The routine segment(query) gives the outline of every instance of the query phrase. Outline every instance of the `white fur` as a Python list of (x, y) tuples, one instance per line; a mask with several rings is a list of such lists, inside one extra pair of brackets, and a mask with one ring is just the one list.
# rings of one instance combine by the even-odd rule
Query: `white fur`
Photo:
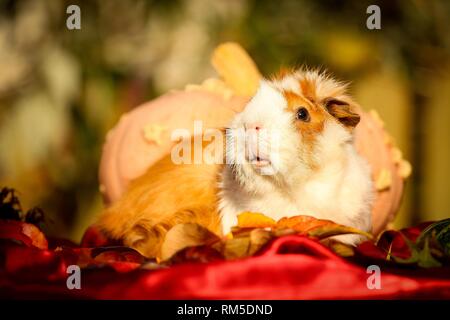
[[(318, 218), (332, 220), (338, 223), (358, 228), (365, 231), (371, 231), (371, 207), (373, 192), (369, 166), (357, 153), (352, 143), (352, 135), (339, 123), (331, 119), (325, 123), (324, 129), (316, 141), (313, 154), (313, 161), (319, 166), (313, 171), (306, 160), (307, 154), (301, 138), (293, 125), (292, 114), (286, 110), (287, 103), (279, 88), (294, 88), (294, 81), (290, 78), (276, 82), (262, 82), (257, 93), (242, 112), (235, 117), (227, 134), (227, 154), (233, 145), (233, 132), (249, 123), (262, 123), (264, 128), (277, 131), (279, 142), (278, 156), (270, 160), (274, 175), (261, 175), (249, 162), (237, 163), (232, 158), (230, 164), (224, 167), (220, 183), (220, 198), (219, 209), (221, 213), (224, 233), (228, 233), (237, 222), (237, 214), (245, 211), (260, 212), (277, 220), (285, 216), (308, 215)], [(340, 240), (352, 244), (358, 243), (360, 236), (340, 236)]]

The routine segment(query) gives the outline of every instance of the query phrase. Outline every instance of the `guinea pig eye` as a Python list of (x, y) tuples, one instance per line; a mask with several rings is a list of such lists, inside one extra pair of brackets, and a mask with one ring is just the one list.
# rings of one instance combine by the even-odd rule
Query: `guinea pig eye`
[(298, 109), (296, 114), (296, 118), (299, 120), (306, 122), (310, 121), (310, 116), (308, 110), (304, 107), (302, 107)]

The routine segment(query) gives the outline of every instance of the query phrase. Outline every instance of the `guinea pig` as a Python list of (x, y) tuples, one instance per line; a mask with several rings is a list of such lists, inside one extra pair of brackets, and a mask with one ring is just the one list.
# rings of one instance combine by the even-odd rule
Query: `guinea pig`
[[(355, 151), (352, 133), (360, 118), (355, 111), (357, 105), (346, 93), (346, 86), (319, 72), (299, 70), (290, 74), (284, 74), (269, 81), (262, 81), (256, 94), (241, 113), (237, 114), (227, 130), (227, 160), (229, 164), (223, 168), (219, 191), (219, 211), (221, 215), (223, 232), (228, 232), (237, 222), (236, 214), (245, 211), (261, 212), (277, 220), (285, 216), (308, 215), (367, 231), (371, 231), (371, 206), (374, 195), (369, 164)], [(240, 134), (234, 134), (242, 128), (247, 132), (245, 139), (245, 156), (239, 158), (235, 141)], [(362, 237), (350, 235), (335, 238), (350, 244), (356, 244)]]
[[(256, 93), (241, 112), (236, 115), (225, 131), (225, 141), (223, 147), (223, 163), (175, 164), (170, 155), (160, 160), (143, 175), (131, 183), (122, 198), (104, 211), (98, 221), (99, 227), (111, 238), (120, 239), (127, 245), (150, 257), (158, 256), (165, 233), (173, 226), (179, 223), (195, 222), (220, 235), (228, 234), (237, 221), (237, 215), (245, 211), (260, 212), (274, 219), (298, 215), (306, 215), (329, 220), (365, 231), (371, 231), (371, 207), (374, 196), (370, 168), (364, 159), (358, 155), (353, 144), (353, 130), (360, 120), (356, 111), (357, 105), (347, 93), (346, 86), (322, 72), (301, 69), (293, 72), (283, 72), (271, 79), (262, 81)], [(342, 235), (334, 238), (348, 244), (355, 245), (363, 239), (357, 235)]]

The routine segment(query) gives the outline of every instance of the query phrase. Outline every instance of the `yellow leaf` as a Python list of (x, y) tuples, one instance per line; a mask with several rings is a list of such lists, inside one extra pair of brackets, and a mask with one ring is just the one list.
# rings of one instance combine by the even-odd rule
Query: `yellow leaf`
[(250, 212), (243, 212), (237, 216), (238, 220), (238, 227), (243, 228), (262, 228), (271, 227), (275, 226), (276, 222), (276, 221), (271, 218), (264, 215), (265, 214)]
[(251, 256), (258, 252), (261, 248), (265, 246), (273, 237), (273, 236), (272, 232), (264, 229), (257, 228), (252, 230), (249, 235), (250, 241), (250, 246), (248, 254)]
[(327, 242), (323, 243), (326, 245), (338, 255), (342, 257), (349, 257), (354, 256), (354, 250), (352, 246), (350, 245), (345, 244), (336, 240), (330, 240), (328, 241), (324, 240)]
[(235, 238), (227, 240), (226, 241), (224, 245), (224, 249), (223, 255), (224, 255), (226, 259), (234, 259), (241, 258), (245, 257), (249, 255), (250, 245), (250, 238), (248, 237), (243, 237), (239, 238)]

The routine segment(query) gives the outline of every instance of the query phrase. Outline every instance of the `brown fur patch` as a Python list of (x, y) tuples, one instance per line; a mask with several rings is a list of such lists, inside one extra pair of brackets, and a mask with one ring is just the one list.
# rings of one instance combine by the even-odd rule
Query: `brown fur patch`
[(300, 120), (295, 120), (294, 124), (302, 138), (303, 146), (310, 156), (310, 164), (313, 169), (316, 165), (313, 161), (313, 156), (314, 147), (317, 137), (322, 133), (327, 115), (325, 110), (312, 102), (306, 98), (291, 91), (284, 91), (283, 94), (287, 101), (288, 109), (292, 114), (293, 119), (295, 119), (296, 113), (299, 108), (303, 107), (307, 109), (311, 119), (307, 122)]
[(355, 112), (349, 103), (336, 99), (328, 99), (325, 103), (325, 107), (330, 114), (334, 117), (347, 128), (352, 129), (358, 124), (360, 120), (360, 115)]
[(278, 72), (273, 75), (272, 79), (275, 80), (280, 80), (293, 73), (293, 69), (291, 68), (285, 67), (281, 67)]
[(316, 83), (306, 79), (303, 79), (299, 81), (300, 88), (302, 93), (306, 98), (312, 102), (314, 102), (317, 100), (316, 93)]

